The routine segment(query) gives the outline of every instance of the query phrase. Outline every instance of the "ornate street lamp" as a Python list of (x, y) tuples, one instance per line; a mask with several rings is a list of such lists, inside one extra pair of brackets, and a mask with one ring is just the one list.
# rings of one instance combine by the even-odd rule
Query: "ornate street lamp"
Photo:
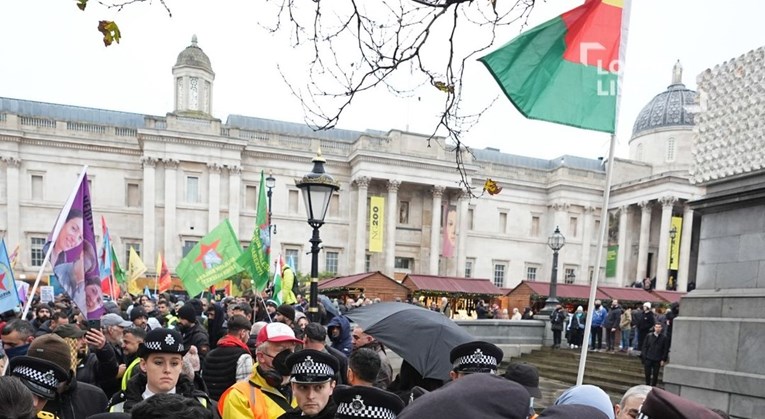
[(268, 223), (269, 239), (269, 243), (271, 242), (271, 238), (272, 230), (274, 235), (276, 234), (276, 225), (272, 225), (272, 190), (275, 186), (276, 180), (273, 176), (272, 170), (271, 172), (270, 170), (269, 175), (265, 180), (265, 183), (267, 188), (268, 210)]
[(549, 295), (545, 302), (545, 306), (542, 311), (548, 314), (553, 312), (559, 303), (557, 296), (557, 270), (559, 250), (565, 245), (565, 237), (560, 233), (558, 225), (553, 234), (548, 239), (548, 245), (553, 251), (553, 257), (551, 278)]
[(330, 175), (325, 173), (324, 166), (325, 162), (320, 149), (312, 161), (314, 163), (313, 170), (294, 183), (302, 192), (308, 218), (307, 222), (313, 229), (313, 234), (310, 240), (312, 257), (309, 311), (308, 319), (312, 322), (319, 322), (318, 303), (318, 256), (320, 249), (319, 245), (321, 241), (318, 229), (323, 225), (333, 192), (339, 190), (339, 185)]

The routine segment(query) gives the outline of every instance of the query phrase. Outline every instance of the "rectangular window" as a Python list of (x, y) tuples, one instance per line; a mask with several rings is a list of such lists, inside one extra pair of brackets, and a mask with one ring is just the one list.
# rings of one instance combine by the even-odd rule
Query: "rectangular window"
[(286, 249), (285, 254), (285, 262), (292, 268), (295, 273), (299, 272), (299, 249)]
[(474, 209), (470, 208), (468, 210), (468, 216), (467, 214), (468, 220), (467, 219), (468, 224), (468, 230), (474, 230)]
[(576, 217), (570, 217), (569, 224), (569, 229), (568, 234), (572, 237), (577, 237), (578, 235), (577, 230), (578, 222), (578, 218)]
[(535, 266), (527, 266), (526, 271), (526, 280), (529, 281), (536, 281), (537, 277), (537, 271), (539, 269)]
[(500, 212), (499, 215), (499, 230), (500, 234), (505, 234), (507, 231), (507, 213), (505, 212)]
[(494, 263), (494, 270), (493, 281), (494, 285), (500, 288), (504, 287), (506, 266), (504, 263)]
[(600, 233), (600, 220), (595, 220), (594, 224), (593, 235), (592, 239), (596, 241), (598, 240), (598, 236)]
[(394, 269), (406, 270), (411, 272), (414, 268), (414, 258), (399, 257), (395, 257), (394, 262)]
[(245, 209), (255, 211), (257, 208), (257, 202), (258, 196), (257, 191), (257, 187), (252, 185), (245, 185)]
[(399, 224), (409, 224), (409, 202), (407, 201), (400, 201), (399, 204)]
[(142, 206), (141, 199), (141, 194), (140, 185), (137, 183), (128, 182), (126, 188), (126, 206), (134, 208)]
[(299, 191), (294, 190), (290, 190), (289, 193), (289, 211), (291, 214), (295, 214), (299, 212), (298, 208), (299, 198)]
[(531, 237), (539, 237), (540, 227), (540, 217), (538, 216), (532, 216), (531, 225), (531, 229), (530, 233)]
[(187, 176), (186, 181), (186, 203), (196, 203), (200, 202), (199, 191), (199, 177), (195, 176)]
[(182, 255), (183, 257), (187, 256), (198, 242), (199, 241), (193, 240), (186, 240), (185, 242), (184, 240), (184, 245), (182, 251)]
[(43, 248), (46, 241), (46, 238), (36, 237), (32, 237), (30, 249), (31, 253), (31, 265), (35, 267), (42, 266), (45, 255)]
[(339, 194), (333, 194), (330, 201), (330, 207), (329, 205), (328, 215), (331, 217), (339, 217), (340, 215), (340, 203)]
[(473, 269), (475, 262), (475, 258), (467, 258), (465, 264), (465, 270), (464, 274), (465, 278), (470, 278), (472, 277)]
[(325, 270), (330, 273), (336, 275), (338, 271), (338, 264), (339, 252), (330, 252), (326, 252), (325, 266)]
[[(37, 201), (43, 201), (43, 175), (31, 175), (31, 196), (32, 200)], [(38, 266), (40, 265), (35, 265)]]
[(370, 254), (366, 254), (365, 257), (365, 272), (370, 272), (371, 270), (371, 256)]
[(574, 283), (576, 278), (575, 273), (575, 268), (565, 268), (564, 271), (564, 282), (567, 284), (572, 284)]

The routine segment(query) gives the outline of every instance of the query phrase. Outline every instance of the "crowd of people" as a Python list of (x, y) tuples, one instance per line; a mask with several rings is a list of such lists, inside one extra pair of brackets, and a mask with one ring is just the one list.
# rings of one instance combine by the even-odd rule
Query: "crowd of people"
[(675, 417), (720, 418), (705, 408), (656, 388), (641, 385), (640, 394), (628, 393), (619, 405), (612, 406), (606, 393), (594, 386), (572, 387), (538, 415), (534, 410), (534, 399), (541, 397), (538, 372), (532, 365), (514, 363), (500, 375), (499, 366), (504, 357), (501, 349), (491, 343), (476, 341), (448, 348), (452, 369), (448, 381), (423, 376), (405, 360), (395, 375), (384, 344), (358, 326), (352, 326), (345, 313), (367, 303), (338, 304), (329, 311), (321, 305), (316, 321), (308, 321), (306, 301), (298, 295), (296, 304), (281, 304), (259, 298), (226, 298), (216, 303), (194, 298), (184, 302), (166, 294), (154, 299), (146, 295), (103, 304), (106, 311), (99, 322), (87, 321), (68, 299), (60, 297), (53, 303), (36, 303), (29, 318), (22, 319), (16, 314), (6, 315), (0, 327), (7, 372), (0, 379), (0, 418), (18, 419), (41, 418), (81, 419), (90, 418), (247, 418), (268, 419), (305, 417), (316, 418), (448, 418), (452, 417), (541, 418), (638, 418), (662, 418), (667, 404), (687, 406), (689, 415)]

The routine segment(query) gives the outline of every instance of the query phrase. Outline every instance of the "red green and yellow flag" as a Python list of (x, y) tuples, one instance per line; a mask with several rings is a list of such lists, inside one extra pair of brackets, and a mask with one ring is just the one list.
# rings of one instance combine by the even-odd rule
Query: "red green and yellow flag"
[(238, 240), (228, 219), (224, 219), (221, 223), (200, 240), (181, 261), (176, 268), (176, 272), (181, 279), (189, 295), (194, 296), (198, 295), (213, 285), (234, 276), (244, 269), (236, 260), (242, 255), (242, 250)]
[(624, 61), (629, 5), (630, 0), (586, 0), (584, 4), (524, 33), (493, 52), (479, 59), (487, 68), (512, 103), (525, 117), (587, 129), (611, 133), (615, 132), (618, 98), (619, 67)]

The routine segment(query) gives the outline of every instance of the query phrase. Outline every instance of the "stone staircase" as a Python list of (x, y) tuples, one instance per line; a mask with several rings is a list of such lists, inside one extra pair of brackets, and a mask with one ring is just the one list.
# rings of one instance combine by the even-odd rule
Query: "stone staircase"
[[(541, 408), (548, 404), (552, 404), (561, 392), (576, 383), (580, 354), (580, 349), (560, 349), (552, 350), (548, 346), (508, 361), (504, 361), (499, 370), (503, 372), (509, 362), (524, 362), (532, 364), (538, 368), (540, 376), (540, 389), (543, 394), (543, 400), (539, 403)], [(638, 357), (618, 352), (614, 353), (596, 352), (590, 351), (587, 356), (587, 362), (583, 383), (596, 385), (606, 391), (614, 402), (618, 402), (626, 390), (635, 385), (644, 384), (644, 376), (643, 367)], [(662, 385), (660, 375), (660, 386)]]

